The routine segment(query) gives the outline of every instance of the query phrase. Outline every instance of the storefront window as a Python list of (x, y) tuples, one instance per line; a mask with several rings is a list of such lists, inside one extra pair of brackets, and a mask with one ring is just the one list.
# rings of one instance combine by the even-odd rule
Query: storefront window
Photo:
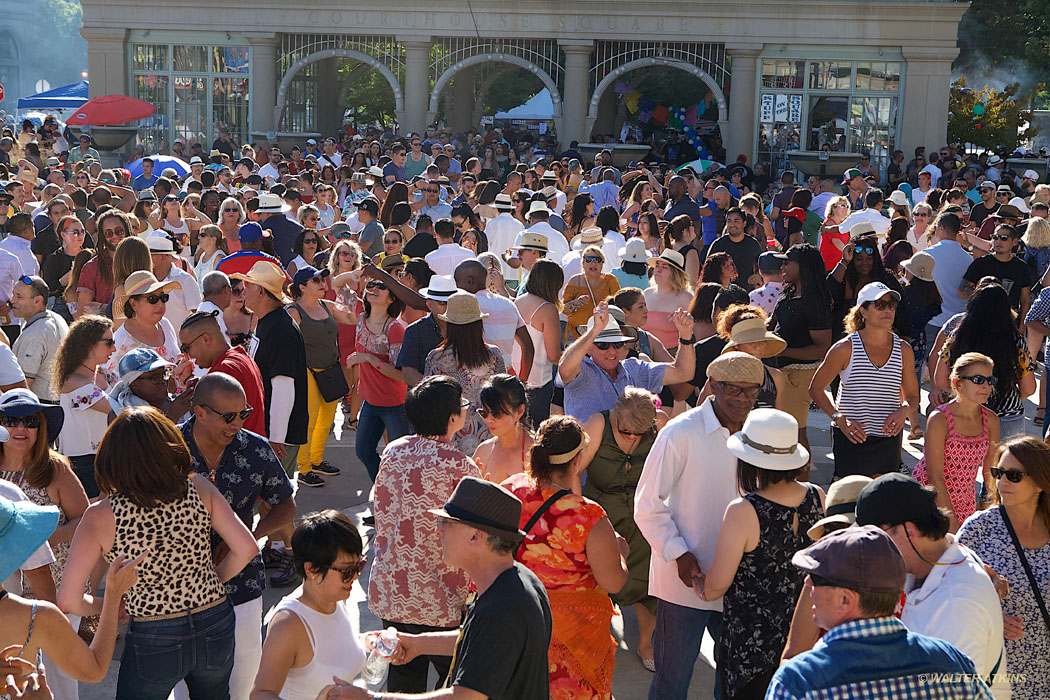
[(148, 153), (156, 153), (166, 146), (166, 136), (169, 125), (168, 99), (169, 91), (169, 77), (165, 75), (138, 75), (134, 77), (133, 97), (157, 105), (157, 111), (150, 117), (140, 122), (138, 141)]
[(145, 45), (139, 44), (134, 46), (132, 54), (133, 58), (133, 69), (147, 71), (165, 71), (169, 69), (168, 62), (168, 45)]
[(212, 99), (212, 122), (215, 129), (228, 128), (232, 134), (244, 133), (248, 130), (249, 110), (249, 80), (245, 78), (214, 78), (213, 82)]
[(821, 150), (826, 147), (831, 151), (845, 151), (846, 139), (847, 121), (849, 114), (849, 97), (843, 96), (811, 96), (809, 112), (809, 131), (808, 150)]
[(898, 97), (855, 97), (851, 105), (850, 128), (850, 141), (855, 152), (869, 152), (874, 162), (882, 163), (889, 159), (895, 147)]
[(845, 90), (850, 90), (852, 71), (852, 62), (841, 62), (822, 61), (811, 63), (810, 76), (810, 89)]
[(780, 61), (763, 61), (762, 87), (769, 88), (801, 89), (803, 87), (805, 71), (805, 61), (784, 60)]

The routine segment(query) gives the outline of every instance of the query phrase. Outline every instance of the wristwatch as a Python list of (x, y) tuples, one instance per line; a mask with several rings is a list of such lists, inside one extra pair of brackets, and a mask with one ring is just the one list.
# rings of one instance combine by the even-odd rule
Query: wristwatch
[(831, 415), (831, 419), (832, 423), (836, 423), (837, 425), (837, 421), (841, 418), (843, 414), (837, 411)]
[(368, 691), (369, 699), (372, 700), (382, 700), (382, 693), (370, 691)]
[(695, 335), (694, 335), (687, 339), (684, 339), (680, 338), (679, 343), (683, 345), (690, 345), (695, 343)]

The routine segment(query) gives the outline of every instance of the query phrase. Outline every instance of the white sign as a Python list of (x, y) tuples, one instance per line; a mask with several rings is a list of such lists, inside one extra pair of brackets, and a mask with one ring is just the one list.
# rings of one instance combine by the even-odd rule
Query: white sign
[(764, 123), (772, 122), (774, 118), (774, 111), (775, 95), (763, 94), (761, 98), (761, 104), (760, 121)]
[(787, 95), (776, 95), (775, 114), (775, 122), (786, 122), (788, 118), (789, 101)]
[(484, 125), (489, 125), (493, 124), (494, 120), (493, 116), (482, 116), (481, 120), (481, 124)]
[(791, 95), (790, 100), (789, 121), (795, 123), (800, 123), (802, 118), (802, 95)]

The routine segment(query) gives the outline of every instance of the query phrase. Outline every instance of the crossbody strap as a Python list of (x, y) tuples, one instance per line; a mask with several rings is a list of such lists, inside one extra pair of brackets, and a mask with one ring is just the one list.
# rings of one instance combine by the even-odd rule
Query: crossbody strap
[[(554, 503), (562, 497), (573, 492), (568, 489), (561, 489), (547, 499), (532, 516), (527, 522), (523, 529), (526, 537), (538, 521), (550, 508)], [(521, 562), (521, 557), (524, 550), (525, 543), (522, 541), (518, 548), (515, 558)]]
[(999, 510), (1028, 579), (1037, 603), (1048, 631), (1050, 631), (1050, 613), (1048, 611), (1044, 600), (1027, 558), (1016, 534), (1015, 530), (1005, 509), (1005, 507), (1000, 505)]

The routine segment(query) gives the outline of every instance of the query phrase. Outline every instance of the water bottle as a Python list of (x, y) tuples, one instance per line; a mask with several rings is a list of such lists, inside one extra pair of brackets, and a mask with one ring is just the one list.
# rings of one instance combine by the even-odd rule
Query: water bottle
[(362, 676), (369, 690), (378, 690), (383, 687), (386, 681), (392, 657), (398, 646), (397, 630), (393, 627), (387, 627), (376, 640), (373, 650), (369, 653)]

